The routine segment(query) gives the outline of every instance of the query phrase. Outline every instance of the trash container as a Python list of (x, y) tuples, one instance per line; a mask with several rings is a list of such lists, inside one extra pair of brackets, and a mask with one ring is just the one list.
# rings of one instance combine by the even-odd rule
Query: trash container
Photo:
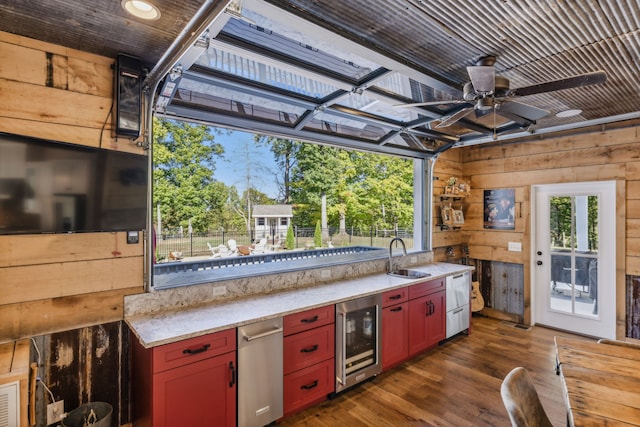
[(110, 404), (103, 402), (90, 402), (79, 407), (70, 412), (62, 421), (62, 427), (111, 427), (112, 406)]

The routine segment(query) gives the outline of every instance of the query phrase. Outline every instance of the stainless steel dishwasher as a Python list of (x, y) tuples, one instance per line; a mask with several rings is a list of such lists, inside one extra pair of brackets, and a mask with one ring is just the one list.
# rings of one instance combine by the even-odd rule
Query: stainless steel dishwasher
[(271, 423), (283, 416), (283, 321), (281, 317), (238, 327), (238, 426), (247, 427), (261, 427)]

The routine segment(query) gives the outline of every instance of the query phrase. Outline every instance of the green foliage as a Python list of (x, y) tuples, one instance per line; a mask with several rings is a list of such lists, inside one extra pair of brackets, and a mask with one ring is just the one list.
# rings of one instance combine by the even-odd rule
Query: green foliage
[(255, 188), (253, 181), (269, 178), (255, 163), (249, 144), (244, 145), (245, 162), (238, 165), (239, 178), (245, 177), (248, 188), (241, 196), (235, 188), (215, 179), (216, 162), (224, 160), (224, 148), (213, 139), (219, 130), (199, 125), (169, 120), (154, 119), (154, 173), (154, 216), (159, 205), (164, 229), (186, 228), (190, 220), (195, 232), (221, 229), (249, 229), (253, 222), (251, 216), (253, 204), (285, 203), (294, 205), (294, 224), (301, 227), (321, 227), (321, 198), (326, 195), (328, 225), (361, 228), (411, 228), (413, 224), (413, 168), (411, 160), (326, 146), (279, 138), (255, 135), (253, 139), (256, 145), (268, 145), (280, 170), (275, 178), (280, 190), (279, 200), (274, 200)]
[(285, 242), (287, 250), (291, 250), (295, 248), (295, 238), (294, 234), (293, 225), (290, 224), (287, 230), (286, 238)]
[[(552, 247), (568, 249), (577, 247), (576, 235), (572, 235), (572, 224), (575, 214), (574, 197), (560, 196), (560, 197), (550, 197), (550, 232), (551, 243)], [(588, 196), (587, 203), (587, 215), (588, 227), (587, 231), (588, 245), (589, 250), (598, 250), (598, 235), (597, 231), (598, 221), (598, 198), (595, 196)]]
[(322, 236), (321, 223), (318, 219), (315, 229), (314, 234), (314, 239), (313, 239), (315, 248), (319, 248), (322, 247)]
[(215, 185), (212, 177), (215, 170), (215, 159), (223, 156), (223, 147), (215, 142), (210, 127), (156, 118), (154, 122), (153, 173), (153, 196), (154, 214), (156, 214), (156, 206), (160, 206), (163, 228), (176, 228), (182, 225), (185, 231), (190, 219), (194, 231), (204, 231), (210, 227), (211, 213), (221, 206), (227, 198), (227, 191), (224, 185)]

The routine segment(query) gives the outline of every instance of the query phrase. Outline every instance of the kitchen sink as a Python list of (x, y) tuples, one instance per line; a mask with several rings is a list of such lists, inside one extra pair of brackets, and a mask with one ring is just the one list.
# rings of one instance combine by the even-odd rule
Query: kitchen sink
[(391, 276), (407, 278), (412, 279), (422, 278), (431, 276), (431, 274), (416, 270), (406, 269), (395, 269), (386, 273)]

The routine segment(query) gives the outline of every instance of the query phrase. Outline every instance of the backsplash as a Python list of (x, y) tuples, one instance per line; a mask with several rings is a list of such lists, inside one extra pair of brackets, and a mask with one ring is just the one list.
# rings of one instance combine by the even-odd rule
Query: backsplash
[[(301, 270), (291, 272), (260, 275), (202, 284), (185, 286), (148, 292), (148, 293), (125, 296), (124, 305), (124, 313), (125, 317), (152, 313), (203, 304), (220, 303), (259, 294), (269, 294), (279, 292), (342, 280), (356, 278), (385, 272), (387, 268), (388, 258), (379, 259)], [(417, 252), (401, 257), (394, 257), (394, 262), (400, 267), (405, 267), (428, 264), (433, 262), (433, 252)], [(327, 279), (326, 275), (327, 269), (330, 273)]]

